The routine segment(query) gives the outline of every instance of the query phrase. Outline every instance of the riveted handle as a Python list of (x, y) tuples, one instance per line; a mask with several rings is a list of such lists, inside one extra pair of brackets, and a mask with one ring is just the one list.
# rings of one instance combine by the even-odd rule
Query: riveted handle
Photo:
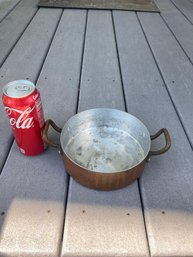
[(51, 125), (53, 129), (60, 133), (62, 132), (62, 129), (57, 126), (51, 119), (50, 119), (46, 120), (46, 121), (42, 130), (42, 138), (45, 143), (51, 146), (59, 149), (60, 151), (61, 149), (61, 145), (51, 141), (48, 137), (48, 130), (50, 125)]
[(164, 153), (169, 150), (169, 149), (171, 146), (171, 140), (170, 135), (167, 129), (165, 128), (163, 128), (159, 130), (156, 134), (151, 136), (151, 140), (153, 140), (157, 138), (162, 134), (164, 134), (165, 139), (165, 143), (166, 142), (164, 147), (158, 150), (154, 151), (150, 151), (149, 153), (149, 157), (153, 155), (159, 155)]

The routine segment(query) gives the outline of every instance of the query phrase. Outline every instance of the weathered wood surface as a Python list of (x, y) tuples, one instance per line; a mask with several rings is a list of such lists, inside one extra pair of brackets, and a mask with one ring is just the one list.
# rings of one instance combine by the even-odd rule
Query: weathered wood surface
[(174, 104), (180, 118), (183, 124), (192, 146), (193, 148), (193, 119), (191, 119), (193, 107), (193, 100), (192, 102), (193, 92), (192, 84), (193, 78), (193, 67), (188, 58), (160, 16), (155, 14), (149, 14), (139, 13), (138, 15), (141, 22), (149, 43), (153, 52), (155, 58), (161, 72), (164, 80), (167, 86), (168, 91)]
[[(158, 131), (160, 128), (165, 127), (170, 131), (172, 142), (172, 148), (165, 155), (152, 157), (150, 162), (146, 166), (145, 171), (140, 180), (144, 209), (145, 207), (145, 219), (151, 256), (193, 256), (193, 246), (190, 242), (192, 241), (193, 233), (192, 225), (193, 223), (193, 206), (190, 195), (193, 195), (193, 184), (192, 169), (193, 165), (192, 150), (177, 116), (160, 74), (144, 36), (139, 23), (137, 17), (134, 13), (114, 12), (115, 28), (119, 53), (127, 106), (129, 112), (138, 117), (145, 123), (152, 134)], [(164, 137), (154, 143), (154, 148), (159, 149), (164, 143)]]
[(0, 0), (0, 22), (10, 13), (19, 2), (21, 0)]
[[(38, 157), (28, 158), (21, 155), (14, 144), (11, 150), (1, 175), (0, 184), (1, 191), (0, 198), (0, 240), (0, 256), (58, 256), (59, 248), (61, 239), (64, 210), (64, 196), (66, 189), (65, 181), (66, 177), (63, 171), (63, 166), (59, 156), (56, 152), (48, 151)], [(1, 83), (4, 84), (11, 80), (23, 78), (28, 78), (33, 81), (36, 81), (47, 52), (51, 40), (54, 34), (62, 10), (48, 10), (42, 9), (37, 14), (28, 28), (0, 70), (0, 76), (3, 76)], [(10, 140), (11, 134), (8, 128), (7, 118), (1, 105), (1, 136), (1, 150), (2, 162), (7, 150), (7, 145)], [(46, 34), (41, 32), (46, 30)], [(48, 104), (51, 99), (47, 99)], [(37, 54), (40, 48), (41, 52)]]
[[(42, 100), (44, 107), (45, 117), (53, 119), (61, 128), (67, 120), (76, 113), (78, 94), (79, 94), (80, 72), (82, 60), (82, 56), (84, 37), (86, 22), (86, 10), (64, 10), (63, 14), (50, 49), (44, 65), (37, 83), (39, 86), (40, 92), (42, 96)], [(53, 100), (48, 102), (47, 99), (51, 99)]]
[(1, 66), (3, 62), (7, 57), (10, 53), (12, 49), (17, 42), (17, 41), (20, 37), (30, 22), (34, 15), (37, 11), (37, 1), (35, 0), (27, 0), (29, 1), (22, 0), (14, 10), (13, 12), (12, 12), (1, 22), (0, 27), (0, 50), (1, 48), (0, 55), (0, 66)]
[[(63, 242), (62, 256), (109, 256), (149, 256), (140, 199), (137, 182), (125, 189), (112, 192), (101, 192), (85, 188), (77, 183), (71, 178), (70, 183), (64, 231)], [(124, 110), (124, 99), (122, 89), (119, 67), (117, 57), (111, 13), (107, 11), (89, 11), (88, 16), (85, 45), (81, 80), (79, 104), (78, 111), (98, 107), (109, 107)]]
[[(38, 12), (36, 16), (21, 38), (17, 44), (14, 48), (11, 54), (6, 60), (0, 70), (0, 79), (1, 77), (0, 85), (1, 87), (10, 81), (21, 79), (28, 79), (32, 81), (36, 81), (40, 71), (41, 67), (50, 44), (50, 41), (52, 38), (57, 25), (57, 22), (61, 13), (61, 10), (47, 10), (43, 9)], [(9, 150), (12, 139), (11, 133), (8, 122), (3, 105), (1, 103), (0, 108), (1, 119), (0, 134), (4, 134), (0, 139), (0, 169), (2, 169), (5, 159)], [(43, 34), (42, 31), (46, 31)]]
[(57, 7), (70, 8), (97, 9), (103, 9), (110, 10), (114, 9), (119, 10), (127, 10), (140, 11), (144, 11), (159, 12), (159, 10), (153, 0), (109, 0), (107, 1), (101, 0), (54, 0), (40, 0), (38, 4), (39, 6), (48, 7)]
[(51, 149), (43, 154), (33, 158), (24, 158), (18, 151), (15, 144), (14, 144), (1, 175), (0, 184), (1, 191), (0, 200), (0, 256), (13, 257), (17, 256), (26, 257), (30, 256), (39, 257), (55, 257), (59, 256), (61, 238), (62, 234), (64, 211), (64, 201), (67, 187), (66, 178), (60, 156), (56, 151)]
[(172, 1), (175, 6), (182, 12), (189, 21), (193, 24), (193, 1), (189, 0), (174, 0)]
[[(52, 118), (60, 127), (77, 111), (98, 107), (111, 107), (128, 111), (143, 121), (153, 135), (161, 127), (168, 127), (172, 138), (172, 148), (165, 155), (152, 158), (139, 181), (124, 189), (112, 192), (99, 192), (85, 188), (68, 178), (60, 156), (55, 149), (49, 148), (44, 154), (32, 158), (21, 155), (14, 142), (10, 152), (12, 138), (7, 118), (1, 103), (0, 110), (1, 121), (0, 132), (0, 167), (3, 168), (0, 178), (0, 256), (12, 257), (19, 256), (23, 257), (64, 256), (68, 257), (93, 256), (97, 257), (132, 256), (176, 257), (193, 256), (192, 240), (193, 236), (193, 205), (191, 199), (193, 192), (193, 182), (192, 169), (193, 165), (192, 152), (193, 143), (192, 96), (193, 68), (191, 62), (192, 46), (191, 1), (172, 0), (175, 5), (166, 0), (156, 0), (162, 10), (162, 17), (158, 14), (115, 11), (111, 15), (110, 11), (88, 11), (88, 17), (86, 10), (37, 9), (36, 0), (20, 2), (0, 23), (0, 61), (2, 66), (0, 70), (1, 86), (14, 79), (28, 79), (36, 82), (41, 93), (46, 118)], [(152, 143), (155, 149), (164, 144), (163, 137)], [(50, 135), (53, 140), (58, 140), (59, 135), (51, 131)]]
[[(0, 186), (3, 191), (0, 208), (1, 212), (5, 212), (5, 219), (1, 220), (2, 227), (1, 232), (0, 255), (13, 256), (59, 256), (63, 227), (66, 191), (67, 189), (67, 176), (64, 169), (61, 157), (56, 150), (49, 149), (39, 157), (27, 158), (20, 154), (14, 145), (1, 175)], [(45, 109), (45, 115), (51, 117), (62, 126), (66, 116), (72, 116), (76, 110), (76, 95), (78, 94), (79, 76), (86, 14), (85, 11), (78, 11), (72, 16), (72, 11), (64, 11), (63, 15), (56, 33), (39, 78), (37, 84), (42, 94), (42, 99)], [(36, 36), (39, 36), (37, 32), (37, 26), (43, 22), (45, 28), (40, 27), (39, 30), (49, 30), (49, 35), (51, 35), (51, 27), (55, 28), (62, 10), (40, 10), (34, 20), (33, 26), (36, 27)], [(37, 47), (42, 48), (41, 44), (45, 44), (44, 39), (50, 42), (51, 38), (46, 38), (44, 34), (45, 39), (39, 38), (40, 41)], [(30, 80), (36, 77), (36, 71), (32, 70), (25, 74), (31, 75)], [(56, 106), (52, 98), (58, 99), (58, 105)], [(36, 69), (40, 70), (38, 59), (37, 61)], [(11, 190), (8, 185), (15, 183)], [(23, 37), (28, 36), (27, 30)], [(32, 44), (29, 49), (34, 50)], [(69, 52), (69, 44), (72, 48)], [(31, 38), (35, 44), (36, 40)], [(25, 40), (23, 39), (22, 47)]]
[[(173, 33), (183, 49), (186, 53), (193, 64), (193, 23), (192, 25), (176, 7), (168, 0), (157, 0), (157, 4), (158, 4), (161, 11), (161, 15)], [(192, 5), (192, 18), (193, 16), (193, 3)]]

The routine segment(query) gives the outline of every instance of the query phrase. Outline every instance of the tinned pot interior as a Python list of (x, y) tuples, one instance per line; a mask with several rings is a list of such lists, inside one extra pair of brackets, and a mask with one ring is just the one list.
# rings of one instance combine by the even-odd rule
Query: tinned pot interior
[(89, 171), (93, 172), (112, 173), (124, 171), (131, 169), (141, 163), (148, 155), (151, 145), (151, 141), (149, 132), (144, 124), (140, 120), (128, 113), (113, 109), (101, 108), (84, 111), (79, 113), (70, 118), (64, 126), (60, 138), (61, 147), (64, 153), (72, 162)]

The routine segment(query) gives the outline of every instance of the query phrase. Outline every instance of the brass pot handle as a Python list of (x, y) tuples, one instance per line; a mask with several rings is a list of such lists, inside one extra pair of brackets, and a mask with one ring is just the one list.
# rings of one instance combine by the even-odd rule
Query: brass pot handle
[(170, 135), (167, 129), (165, 128), (163, 128), (159, 130), (156, 134), (151, 136), (151, 140), (153, 140), (159, 137), (162, 133), (164, 134), (166, 143), (164, 147), (159, 150), (154, 151), (150, 151), (149, 153), (149, 157), (153, 155), (159, 155), (164, 153), (169, 150), (169, 149), (171, 146), (171, 140)]
[(48, 137), (48, 131), (50, 124), (54, 130), (55, 129), (57, 132), (61, 133), (62, 131), (62, 129), (57, 126), (51, 119), (49, 119), (47, 120), (46, 121), (42, 130), (42, 138), (45, 143), (51, 146), (59, 149), (60, 150), (61, 150), (61, 146), (58, 144), (51, 141)]

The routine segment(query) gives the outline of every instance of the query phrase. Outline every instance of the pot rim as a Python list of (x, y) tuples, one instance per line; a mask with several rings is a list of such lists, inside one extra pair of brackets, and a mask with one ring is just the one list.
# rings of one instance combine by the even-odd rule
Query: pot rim
[[(127, 112), (116, 109), (110, 108), (92, 108), (94, 109), (89, 109), (78, 113), (71, 117), (65, 124), (62, 129), (62, 131), (60, 137), (60, 143), (62, 151), (70, 161), (81, 168), (93, 173), (110, 174), (128, 172), (142, 163), (142, 162), (146, 160), (149, 154), (151, 146), (151, 137), (149, 131), (145, 125), (143, 124), (141, 120)], [(72, 120), (79, 118), (84, 115), (90, 112), (102, 112), (100, 111), (105, 111), (116, 112), (131, 118), (133, 119), (141, 125), (146, 131), (147, 135), (146, 140), (148, 140), (148, 149), (144, 155), (143, 159), (141, 158), (137, 163), (130, 167), (128, 166), (127, 168), (113, 171), (109, 172), (94, 170), (92, 170), (78, 163), (73, 159), (70, 156), (65, 149), (66, 147), (63, 142), (63, 135), (66, 130), (69, 130), (69, 123), (73, 121)]]

